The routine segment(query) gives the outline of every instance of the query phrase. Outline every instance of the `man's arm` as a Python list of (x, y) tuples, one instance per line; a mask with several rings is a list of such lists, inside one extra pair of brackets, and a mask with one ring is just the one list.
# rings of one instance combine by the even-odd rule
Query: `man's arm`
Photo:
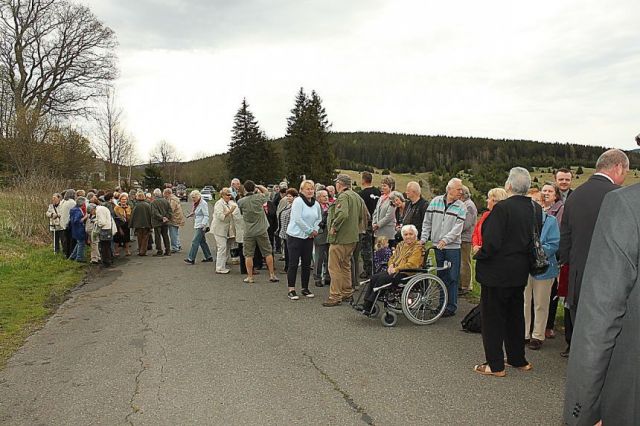
[[(572, 242), (571, 239), (572, 237), (571, 224), (569, 220), (570, 214), (570, 205), (565, 204), (563, 213), (560, 225), (560, 243), (559, 248), (557, 253), (560, 264), (569, 264), (571, 247)], [(569, 206), (569, 210), (567, 209)]]
[(425, 244), (430, 238), (432, 219), (433, 214), (430, 210), (433, 204), (429, 204), (424, 215), (422, 226), (421, 238), (420, 241)]
[[(571, 349), (572, 355), (569, 360), (564, 413), (565, 421), (571, 425), (592, 425), (601, 419), (600, 404), (600, 394), (606, 378), (612, 353), (621, 330), (623, 319), (625, 315), (629, 296), (638, 278), (639, 223), (637, 215), (623, 194), (616, 191), (606, 195), (595, 228), (581, 287), (581, 302), (578, 306), (576, 326), (573, 332)], [(573, 415), (578, 407), (578, 416)]]
[(338, 232), (344, 222), (346, 218), (349, 213), (348, 204), (349, 203), (348, 196), (343, 192), (339, 194), (339, 195), (335, 202), (334, 213), (334, 218), (332, 224), (332, 229), (334, 232)]

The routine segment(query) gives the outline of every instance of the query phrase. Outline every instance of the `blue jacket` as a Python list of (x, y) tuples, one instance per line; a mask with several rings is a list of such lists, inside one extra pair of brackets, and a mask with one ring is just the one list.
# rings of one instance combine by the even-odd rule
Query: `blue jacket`
[(549, 267), (545, 273), (533, 277), (537, 280), (545, 280), (555, 278), (559, 275), (559, 269), (556, 257), (556, 252), (558, 251), (560, 239), (560, 230), (556, 218), (545, 213), (543, 213), (543, 225), (540, 238), (543, 249), (550, 263)]
[(74, 240), (82, 241), (86, 239), (85, 225), (82, 221), (83, 215), (82, 211), (79, 207), (75, 207), (70, 210), (70, 218), (69, 225), (71, 228), (71, 235)]
[(310, 207), (306, 205), (302, 197), (297, 197), (292, 203), (289, 223), (286, 231), (287, 235), (298, 238), (303, 239), (309, 238), (311, 233), (314, 231), (319, 232), (319, 225), (322, 219), (322, 212), (319, 203), (315, 202), (313, 206)]

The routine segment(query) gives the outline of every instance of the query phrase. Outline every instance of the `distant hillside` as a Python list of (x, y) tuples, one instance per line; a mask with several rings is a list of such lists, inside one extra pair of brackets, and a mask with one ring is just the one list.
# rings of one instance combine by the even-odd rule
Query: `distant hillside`
[[(517, 165), (530, 168), (537, 167), (548, 167), (555, 168), (571, 166), (593, 167), (598, 157), (606, 148), (564, 143), (548, 143), (524, 140), (503, 140), (465, 137), (429, 136), (372, 132), (335, 132), (330, 134), (330, 140), (336, 152), (340, 168), (349, 170), (386, 169), (398, 173), (418, 173), (435, 171), (444, 174), (454, 174), (461, 170), (485, 169), (506, 170)], [(226, 164), (227, 154), (220, 154), (208, 158), (181, 163), (177, 172), (177, 179), (193, 186), (201, 186), (207, 184), (219, 186), (228, 184), (229, 180)], [(640, 152), (630, 151), (631, 169), (640, 168)], [(283, 137), (272, 141), (275, 149), (282, 153)]]

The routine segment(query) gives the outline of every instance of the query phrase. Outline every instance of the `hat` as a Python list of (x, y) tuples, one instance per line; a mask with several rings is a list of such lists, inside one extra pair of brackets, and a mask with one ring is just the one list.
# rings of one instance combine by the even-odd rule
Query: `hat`
[(333, 180), (335, 181), (333, 182), (339, 182), (346, 186), (350, 186), (352, 182), (351, 178), (349, 175), (345, 174), (338, 174), (337, 178)]

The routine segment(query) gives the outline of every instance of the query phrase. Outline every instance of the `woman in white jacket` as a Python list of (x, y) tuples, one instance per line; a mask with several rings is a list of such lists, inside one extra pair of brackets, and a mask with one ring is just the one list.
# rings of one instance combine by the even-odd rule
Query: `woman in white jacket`
[(113, 237), (117, 231), (117, 227), (109, 209), (101, 205), (97, 206), (92, 203), (87, 206), (87, 213), (91, 216), (95, 216), (95, 224), (98, 235), (100, 236), (99, 247), (100, 256), (104, 267), (111, 267), (113, 260), (111, 246)]
[(223, 188), (220, 193), (221, 197), (214, 205), (213, 217), (211, 225), (211, 232), (214, 236), (217, 248), (216, 261), (216, 273), (227, 274), (231, 271), (225, 267), (228, 256), (229, 247), (228, 242), (229, 238), (235, 237), (235, 230), (232, 226), (232, 216), (237, 207), (236, 203), (232, 200), (232, 194), (229, 188)]

